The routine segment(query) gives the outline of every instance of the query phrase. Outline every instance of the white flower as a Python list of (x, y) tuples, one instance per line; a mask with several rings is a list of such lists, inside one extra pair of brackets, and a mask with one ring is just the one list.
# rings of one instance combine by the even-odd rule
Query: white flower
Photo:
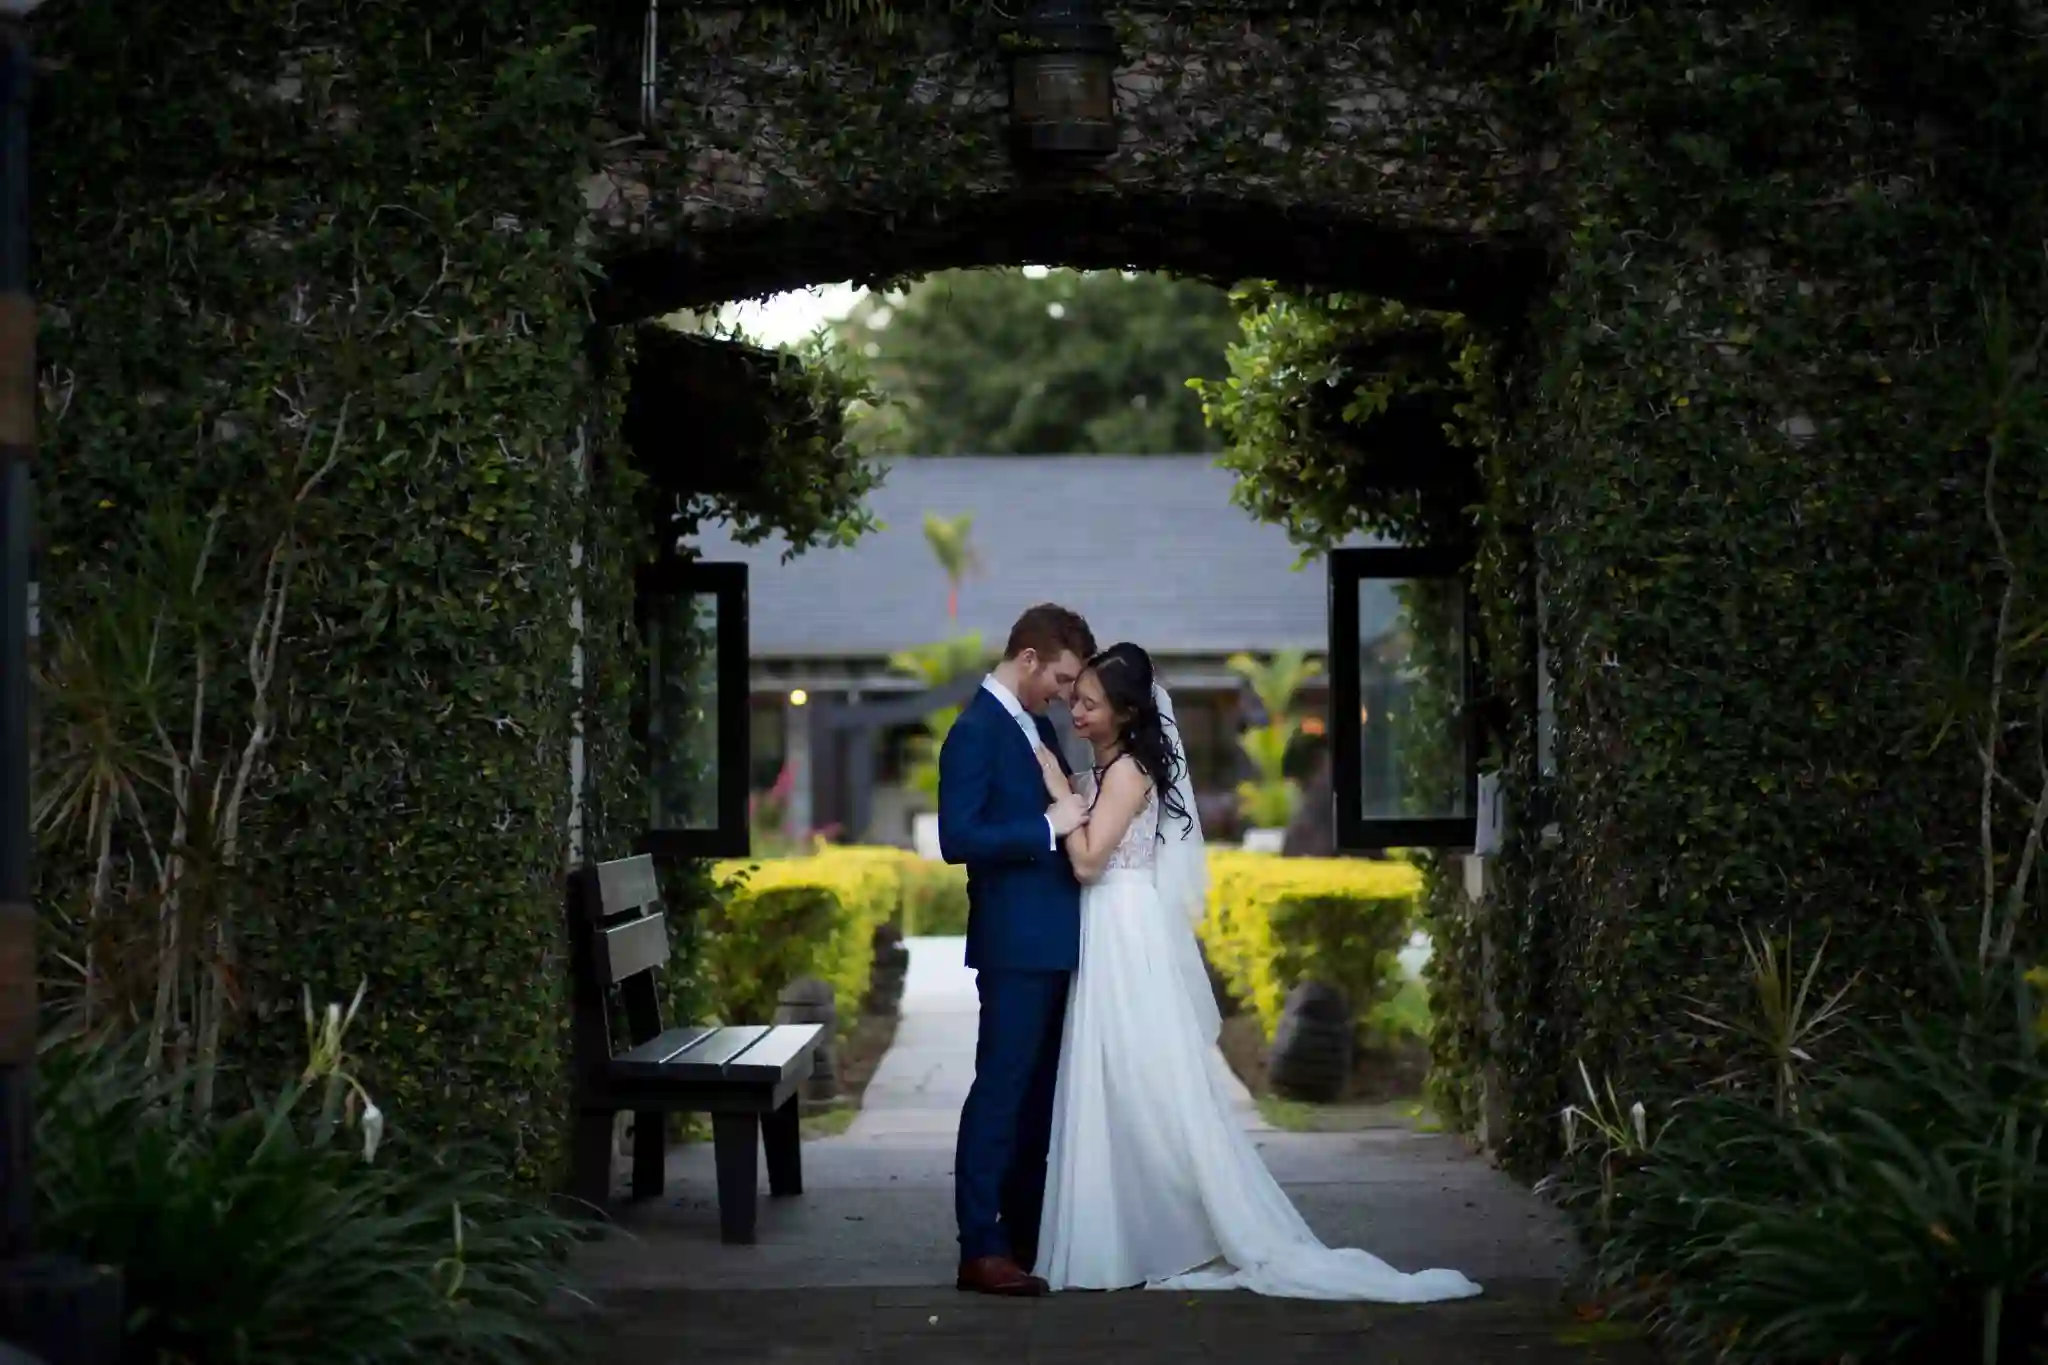
[(384, 1116), (379, 1108), (365, 1095), (363, 1102), (365, 1107), (361, 1120), (364, 1142), (364, 1159), (366, 1163), (373, 1162), (384, 1131)]
[(1638, 1146), (1644, 1149), (1648, 1148), (1646, 1113), (1645, 1106), (1640, 1100), (1631, 1105), (1630, 1114)]

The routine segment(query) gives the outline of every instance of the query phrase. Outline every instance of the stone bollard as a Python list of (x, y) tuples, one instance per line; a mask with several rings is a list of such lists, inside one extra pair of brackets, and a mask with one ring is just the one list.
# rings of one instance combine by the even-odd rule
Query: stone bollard
[(869, 987), (863, 1003), (863, 1013), (880, 1016), (893, 1016), (899, 1012), (910, 954), (904, 943), (900, 927), (893, 923), (884, 922), (875, 929), (872, 940), (872, 961)]
[(1342, 993), (1325, 983), (1309, 981), (1298, 984), (1288, 995), (1268, 1054), (1267, 1077), (1274, 1092), (1284, 1098), (1326, 1104), (1341, 1098), (1349, 1082), (1354, 1062), (1354, 1026), (1349, 1007)]
[(817, 1024), (823, 1026), (823, 1041), (815, 1053), (813, 1070), (800, 1091), (802, 1108), (809, 1110), (831, 1107), (839, 1097), (836, 1060), (836, 1005), (831, 985), (815, 977), (804, 977), (791, 982), (779, 993), (774, 1022), (778, 1024)]

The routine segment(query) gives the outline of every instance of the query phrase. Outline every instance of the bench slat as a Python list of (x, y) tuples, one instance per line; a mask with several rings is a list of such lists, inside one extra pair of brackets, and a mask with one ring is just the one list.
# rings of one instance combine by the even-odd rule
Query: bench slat
[(743, 1077), (768, 1082), (778, 1081), (793, 1070), (804, 1068), (823, 1031), (822, 1025), (774, 1025), (768, 1033), (727, 1064), (725, 1073), (736, 1078)]
[(613, 1059), (614, 1064), (631, 1063), (637, 1066), (657, 1066), (677, 1060), (694, 1047), (718, 1031), (714, 1026), (690, 1025), (667, 1030), (653, 1039), (637, 1046)]
[(647, 854), (598, 864), (595, 868), (602, 906), (602, 914), (607, 918), (661, 902), (661, 897), (653, 858)]
[(691, 1050), (689, 1055), (672, 1064), (682, 1075), (685, 1068), (693, 1076), (709, 1074), (723, 1075), (729, 1062), (752, 1046), (770, 1031), (770, 1025), (723, 1026)]
[(669, 958), (670, 948), (663, 915), (657, 913), (595, 932), (595, 950), (598, 969), (608, 984), (615, 984), (638, 973), (662, 966)]
[(795, 1078), (805, 1067), (824, 1030), (818, 1025), (678, 1027), (613, 1059), (606, 1070), (616, 1082), (686, 1085), (713, 1087), (727, 1085), (755, 1089), (778, 1086)]

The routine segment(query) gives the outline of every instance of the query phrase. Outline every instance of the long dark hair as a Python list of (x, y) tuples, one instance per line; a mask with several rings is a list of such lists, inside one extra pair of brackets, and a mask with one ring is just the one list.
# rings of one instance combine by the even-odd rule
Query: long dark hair
[(1163, 812), (1184, 822), (1184, 833), (1193, 831), (1194, 813), (1185, 809), (1175, 790), (1184, 762), (1182, 740), (1172, 733), (1154, 698), (1155, 669), (1149, 655), (1135, 643), (1118, 642), (1089, 658), (1084, 670), (1094, 673), (1117, 720), (1119, 745), (1150, 779)]

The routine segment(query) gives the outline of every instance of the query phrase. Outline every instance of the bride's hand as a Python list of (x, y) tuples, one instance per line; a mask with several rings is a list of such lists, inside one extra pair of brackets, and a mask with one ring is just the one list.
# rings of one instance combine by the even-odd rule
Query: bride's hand
[(1072, 794), (1072, 787), (1054, 752), (1049, 747), (1041, 747), (1036, 751), (1041, 771), (1050, 800), (1058, 801)]

